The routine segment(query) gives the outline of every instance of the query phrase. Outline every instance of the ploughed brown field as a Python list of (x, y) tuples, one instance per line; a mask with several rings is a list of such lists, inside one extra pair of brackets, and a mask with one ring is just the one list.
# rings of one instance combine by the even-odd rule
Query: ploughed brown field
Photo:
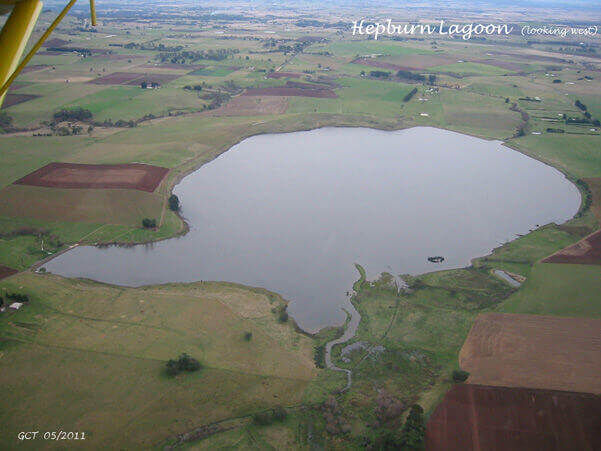
[(457, 60), (446, 56), (432, 55), (404, 55), (401, 57), (396, 56), (392, 57), (377, 58), (361, 57), (357, 58), (351, 63), (364, 65), (379, 68), (393, 70), (421, 70), (431, 67), (449, 64), (457, 62)]
[(229, 102), (218, 109), (213, 111), (213, 115), (220, 116), (246, 116), (261, 115), (282, 114), (286, 111), (288, 104), (288, 99), (284, 97), (266, 96), (268, 97), (244, 96), (238, 96), (232, 98)]
[(249, 88), (244, 92), (243, 96), (297, 96), (304, 97), (327, 98), (338, 98), (337, 94), (330, 88), (323, 88), (316, 85), (312, 85), (304, 83), (300, 83), (288, 82), (287, 86), (275, 87), (253, 88)]
[(459, 354), (460, 367), (470, 373), (468, 383), (509, 387), (527, 387), (601, 394), (601, 320), (586, 318), (573, 318), (518, 314), (484, 313), (477, 317)]
[(5, 108), (25, 102), (39, 97), (38, 95), (24, 94), (14, 94), (9, 92), (6, 96), (2, 107)]
[(18, 271), (12, 268), (6, 266), (0, 265), (0, 280), (10, 276), (16, 274)]
[(584, 238), (578, 242), (561, 250), (542, 260), (543, 263), (555, 263), (582, 264), (601, 265), (601, 230), (598, 231)]
[(284, 78), (300, 78), (301, 74), (297, 73), (285, 72), (273, 72), (269, 74), (268, 73), (267, 78), (277, 79)]
[(117, 72), (92, 80), (88, 83), (103, 85), (137, 85), (143, 82), (165, 84), (181, 76), (177, 74), (153, 74), (122, 72)]
[(451, 389), (429, 419), (426, 432), (426, 448), (430, 451), (475, 450), (490, 451), (505, 450), (509, 451), (524, 450), (601, 450), (601, 396), (591, 394), (520, 388), (495, 387), (469, 384), (458, 384)]
[(114, 165), (96, 165), (65, 163), (51, 163), (14, 182), (19, 185), (28, 185), (42, 187), (65, 188), (109, 188), (134, 189), (149, 192), (153, 192), (161, 182), (169, 170), (166, 168), (138, 163)]

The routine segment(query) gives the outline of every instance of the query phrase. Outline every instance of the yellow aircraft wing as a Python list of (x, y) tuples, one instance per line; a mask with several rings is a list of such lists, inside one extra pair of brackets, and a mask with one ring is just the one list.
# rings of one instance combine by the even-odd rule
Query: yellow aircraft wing
[[(4, 26), (0, 32), (0, 108), (11, 84), (43, 44), (48, 37), (68, 12), (77, 0), (70, 0), (65, 7), (21, 62), (21, 58), (42, 9), (42, 0), (0, 0), (0, 15), (10, 14)], [(91, 16), (92, 25), (96, 25), (95, 0), (90, 0)]]

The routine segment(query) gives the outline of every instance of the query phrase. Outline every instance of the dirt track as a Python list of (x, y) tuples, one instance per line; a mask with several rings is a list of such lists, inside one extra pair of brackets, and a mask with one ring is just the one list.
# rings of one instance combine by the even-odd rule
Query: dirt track
[(515, 314), (487, 313), (478, 316), (460, 352), (459, 359), (461, 368), (471, 373), (468, 383), (509, 387), (524, 387), (592, 393), (601, 393), (601, 320), (585, 318), (572, 318)]
[(135, 189), (143, 191), (152, 192), (156, 189), (169, 170), (161, 167), (137, 163), (116, 165), (94, 165), (63, 163), (51, 163), (14, 182), (16, 184), (42, 187), (69, 188)]
[(427, 425), (426, 438), (426, 449), (431, 451), (470, 450), (494, 451), (499, 450), (601, 450), (601, 397), (589, 394), (532, 389), (495, 387), (467, 384), (457, 384), (447, 393), (442, 403), (436, 408)]

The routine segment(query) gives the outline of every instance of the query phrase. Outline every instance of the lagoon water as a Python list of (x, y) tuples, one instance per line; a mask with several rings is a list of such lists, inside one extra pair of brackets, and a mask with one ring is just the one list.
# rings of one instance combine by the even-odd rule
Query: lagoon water
[[(290, 301), (289, 311), (303, 329), (312, 331), (327, 325), (341, 324), (345, 315), (341, 308), (349, 305), (347, 295), (358, 275), (353, 263), (361, 263), (372, 277), (385, 270), (393, 274), (413, 274), (468, 265), (471, 258), (489, 253), (492, 249), (539, 225), (568, 220), (578, 211), (580, 192), (558, 171), (501, 144), (435, 128), (420, 127), (392, 132), (363, 128), (324, 128), (311, 131), (257, 136), (245, 140), (182, 180), (174, 190), (182, 202), (182, 213), (191, 226), (188, 235), (144, 246), (99, 248), (78, 247), (47, 263), (46, 270), (69, 277), (84, 277), (117, 284), (135, 286), (160, 283), (211, 280), (236, 282), (276, 291)], [(445, 256), (443, 264), (428, 263), (427, 256)]]

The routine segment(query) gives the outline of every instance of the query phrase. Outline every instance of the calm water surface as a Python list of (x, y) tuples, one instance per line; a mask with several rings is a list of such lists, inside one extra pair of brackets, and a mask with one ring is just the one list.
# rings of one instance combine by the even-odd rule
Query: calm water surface
[[(247, 139), (187, 177), (175, 188), (191, 231), (185, 236), (153, 244), (128, 248), (78, 247), (46, 264), (48, 271), (70, 277), (85, 277), (111, 283), (134, 286), (178, 281), (219, 280), (263, 287), (279, 293), (290, 301), (289, 312), (306, 331), (343, 322), (341, 306), (348, 305), (347, 293), (358, 276), (353, 263), (361, 263), (372, 277), (383, 271), (414, 274), (467, 265), (473, 257), (485, 255), (495, 247), (538, 225), (568, 220), (576, 213), (581, 199), (578, 190), (558, 171), (497, 143), (433, 128), (421, 127), (392, 132), (361, 128), (326, 128), (305, 132), (263, 135)], [(428, 263), (427, 256), (445, 256), (444, 264)]]

